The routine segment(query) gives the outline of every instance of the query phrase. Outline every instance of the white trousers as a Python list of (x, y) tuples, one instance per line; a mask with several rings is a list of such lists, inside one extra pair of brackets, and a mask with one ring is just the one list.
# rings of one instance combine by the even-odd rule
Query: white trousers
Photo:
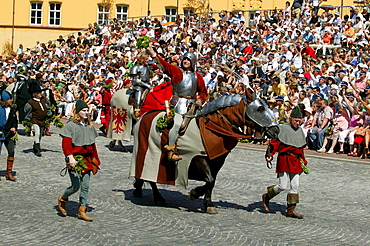
[(290, 189), (288, 193), (294, 193), (298, 194), (299, 185), (299, 181), (300, 173), (292, 173), (285, 172), (281, 173), (278, 173), (279, 184), (274, 187), (274, 190), (277, 194), (285, 190), (288, 190), (289, 187)]
[(353, 132), (349, 133), (350, 130), (354, 128), (352, 127), (351, 127), (347, 129), (342, 131), (339, 135), (339, 137), (338, 142), (342, 142), (342, 144), (345, 140), (348, 134), (349, 144), (352, 145), (354, 144), (354, 136), (356, 131), (351, 131)]

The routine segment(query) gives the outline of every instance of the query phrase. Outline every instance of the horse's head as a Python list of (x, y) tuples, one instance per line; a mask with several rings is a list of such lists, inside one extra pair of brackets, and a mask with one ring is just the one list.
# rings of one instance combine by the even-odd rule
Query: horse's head
[(268, 138), (276, 138), (279, 132), (279, 129), (276, 123), (275, 118), (275, 117), (272, 111), (268, 106), (265, 101), (259, 98), (256, 98), (256, 99), (248, 104), (248, 102), (244, 102), (246, 103), (246, 107), (245, 112), (246, 116), (259, 126), (261, 129), (261, 133)]

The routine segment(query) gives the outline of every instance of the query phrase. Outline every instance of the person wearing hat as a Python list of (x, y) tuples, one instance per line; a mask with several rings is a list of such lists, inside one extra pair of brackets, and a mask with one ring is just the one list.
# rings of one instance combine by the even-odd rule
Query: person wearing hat
[(304, 155), (304, 148), (306, 144), (306, 139), (302, 129), (300, 126), (303, 119), (303, 115), (299, 107), (297, 106), (293, 108), (290, 116), (289, 123), (286, 123), (279, 126), (279, 133), (278, 138), (271, 141), (269, 145), (269, 152), (265, 154), (266, 161), (271, 162), (275, 153), (279, 153), (277, 158), (276, 167), (276, 171), (278, 178), (278, 183), (279, 184), (267, 187), (267, 193), (262, 195), (262, 207), (266, 212), (270, 212), (269, 201), (274, 197), (283, 191), (289, 189), (287, 199), (287, 209), (286, 216), (294, 218), (302, 219), (304, 216), (295, 212), (296, 205), (299, 201), (299, 181), (300, 175), (303, 171), (302, 164), (307, 165), (307, 162)]
[(17, 179), (13, 177), (12, 172), (14, 160), (15, 148), (15, 140), (10, 139), (16, 134), (18, 123), (16, 112), (16, 107), (13, 103), (12, 98), (10, 93), (5, 90), (1, 91), (0, 108), (0, 146), (4, 144), (6, 148), (8, 153), (7, 161), (6, 176), (5, 174), (6, 180), (14, 181)]
[(38, 81), (31, 81), (29, 89), (29, 93), (33, 96), (27, 103), (24, 108), (25, 114), (24, 120), (32, 123), (32, 127), (34, 131), (34, 140), (33, 151), (36, 156), (41, 157), (41, 149), (40, 144), (42, 135), (45, 125), (45, 121), (47, 116), (51, 116), (51, 111), (47, 109), (46, 102), (46, 98), (42, 94), (43, 89)]
[[(62, 146), (63, 152), (66, 158), (67, 168), (71, 182), (71, 186), (64, 191), (63, 195), (58, 197), (58, 209), (63, 216), (67, 216), (67, 210), (66, 205), (69, 197), (80, 189), (78, 214), (78, 218), (87, 221), (92, 221), (93, 219), (86, 215), (87, 207), (87, 202), (91, 172), (94, 174), (100, 169), (100, 162), (95, 142), (95, 140), (98, 136), (97, 132), (93, 125), (88, 112), (89, 111), (88, 106), (83, 100), (77, 100), (72, 118), (67, 123), (62, 130), (60, 134), (62, 138)], [(77, 172), (74, 168), (79, 163), (76, 159), (77, 154), (83, 156), (83, 160), (86, 167), (81, 173)]]

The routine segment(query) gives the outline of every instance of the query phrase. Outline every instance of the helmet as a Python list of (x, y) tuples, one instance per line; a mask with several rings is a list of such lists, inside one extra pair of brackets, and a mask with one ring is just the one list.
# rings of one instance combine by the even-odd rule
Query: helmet
[[(195, 67), (197, 60), (196, 55), (192, 52), (186, 52), (183, 56), (182, 61), (186, 58), (188, 58), (189, 59), (191, 63), (191, 67), (193, 70), (194, 71), (195, 71)], [(181, 61), (181, 65), (182, 67), (182, 63)]]
[(28, 67), (23, 63), (18, 63), (20, 64), (17, 64), (16, 68), (16, 72), (17, 76), (19, 74), (26, 75), (28, 71)]

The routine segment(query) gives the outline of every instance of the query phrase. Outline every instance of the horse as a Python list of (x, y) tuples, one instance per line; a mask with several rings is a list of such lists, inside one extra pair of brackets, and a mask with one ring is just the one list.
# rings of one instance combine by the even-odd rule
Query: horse
[[(203, 186), (196, 187), (189, 192), (189, 199), (193, 200), (204, 196), (203, 202), (205, 213), (214, 214), (218, 212), (211, 198), (217, 174), (224, 164), (226, 158), (230, 152), (237, 144), (239, 138), (246, 138), (239, 129), (245, 125), (255, 128), (263, 129), (266, 135), (272, 138), (277, 136), (278, 128), (274, 122), (275, 116), (262, 99), (256, 99), (250, 90), (247, 95), (243, 97), (236, 95), (223, 96), (209, 103), (191, 120), (187, 129), (184, 134), (178, 138), (178, 152), (182, 159), (176, 163), (168, 161), (166, 153), (163, 146), (168, 142), (169, 130), (159, 131), (157, 121), (166, 113), (161, 110), (150, 111), (143, 115), (133, 128), (134, 144), (130, 175), (135, 177), (133, 196), (142, 198), (142, 188), (144, 181), (149, 182), (152, 188), (155, 205), (166, 206), (165, 200), (159, 192), (156, 183), (187, 186), (188, 179), (206, 182)], [(175, 122), (182, 122), (182, 116), (177, 114), (173, 117)]]

